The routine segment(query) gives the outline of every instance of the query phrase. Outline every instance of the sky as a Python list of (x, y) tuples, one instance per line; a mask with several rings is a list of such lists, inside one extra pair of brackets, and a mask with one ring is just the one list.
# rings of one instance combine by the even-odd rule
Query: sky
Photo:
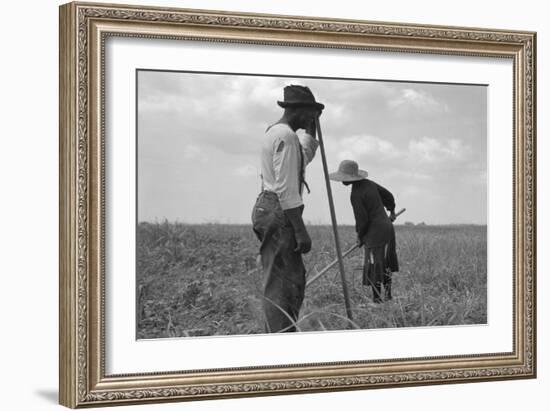
[[(275, 103), (283, 98), (283, 87), (290, 84), (307, 85), (326, 107), (320, 119), (329, 171), (336, 170), (340, 161), (346, 159), (357, 160), (361, 169), (367, 170), (371, 179), (391, 191), (396, 199), (397, 209), (408, 209), (396, 223), (459, 224), (487, 224), (487, 86), (357, 80), (298, 78), (155, 71), (138, 71), (138, 129), (137, 133), (138, 221), (165, 221), (196, 223), (249, 224), (252, 207), (261, 187), (259, 164), (260, 143), (267, 127), (281, 117), (282, 109)], [(330, 215), (319, 150), (305, 173), (312, 194), (304, 193), (304, 220), (310, 224), (330, 224)], [(332, 181), (332, 188), (338, 224), (355, 224), (349, 198), (350, 188)]]

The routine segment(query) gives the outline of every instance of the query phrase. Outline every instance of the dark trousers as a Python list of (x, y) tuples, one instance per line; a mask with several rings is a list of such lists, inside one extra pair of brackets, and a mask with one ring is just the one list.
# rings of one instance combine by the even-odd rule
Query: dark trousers
[(370, 285), (372, 288), (374, 302), (382, 302), (382, 293), (381, 288), (383, 283), (385, 294), (385, 299), (388, 300), (392, 299), (392, 293), (391, 289), (392, 283), (392, 267), (397, 267), (396, 265), (392, 265), (388, 253), (389, 249), (388, 244), (378, 247), (365, 248), (364, 255), (363, 278), (363, 285)]
[(260, 248), (261, 261), (264, 278), (264, 290), (263, 307), (266, 323), (266, 332), (289, 332), (296, 331), (294, 324), (298, 318), (300, 308), (303, 302), (305, 287), (305, 270), (301, 253), (295, 252), (296, 242), (293, 228), (282, 210), (276, 193), (264, 191), (258, 197), (252, 213), (253, 230), (261, 243)]

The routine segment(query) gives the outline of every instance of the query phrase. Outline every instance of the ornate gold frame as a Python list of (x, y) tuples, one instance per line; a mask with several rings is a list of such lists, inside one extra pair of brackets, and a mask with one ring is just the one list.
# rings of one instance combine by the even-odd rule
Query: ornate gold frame
[[(60, 403), (69, 407), (94, 406), (176, 400), (192, 400), (243, 396), (481, 381), (518, 378), (534, 378), (536, 374), (536, 300), (535, 296), (536, 244), (536, 192), (535, 101), (536, 33), (526, 32), (325, 19), (314, 18), (84, 3), (70, 3), (60, 7)], [(312, 364), (193, 372), (151, 373), (136, 375), (105, 375), (103, 298), (104, 290), (104, 220), (103, 81), (104, 43), (107, 36), (124, 36), (285, 45), (500, 57), (512, 59), (514, 66), (514, 308), (514, 351), (505, 353), (491, 353), (484, 355), (338, 363)]]

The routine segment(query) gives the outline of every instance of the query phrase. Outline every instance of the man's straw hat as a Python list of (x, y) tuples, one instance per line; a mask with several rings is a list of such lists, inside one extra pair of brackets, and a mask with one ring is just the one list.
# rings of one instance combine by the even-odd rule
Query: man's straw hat
[(343, 160), (340, 164), (337, 171), (329, 174), (329, 178), (334, 181), (346, 182), (350, 182), (362, 180), (368, 176), (368, 172), (364, 170), (360, 170), (356, 161), (350, 160)]

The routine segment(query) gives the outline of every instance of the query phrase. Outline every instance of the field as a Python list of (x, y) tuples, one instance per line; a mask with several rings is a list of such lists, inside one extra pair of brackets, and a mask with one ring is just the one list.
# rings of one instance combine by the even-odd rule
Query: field
[[(139, 223), (137, 230), (137, 288), (136, 292), (137, 334), (138, 339), (152, 338), (263, 333), (264, 328), (261, 306), (262, 275), (256, 264), (258, 243), (249, 226), (213, 224), (209, 225), (193, 225), (166, 222), (162, 223)], [(373, 304), (370, 288), (361, 286), (362, 250), (355, 251), (345, 260), (345, 264), (353, 315), (353, 323), (346, 319), (341, 284), (337, 267), (306, 289), (306, 293), (297, 327), (301, 331), (454, 325), (487, 323), (487, 293), (486, 226), (396, 226), (396, 233), (400, 271), (393, 276), (393, 300), (380, 304)], [(304, 258), (309, 277), (336, 258), (331, 226), (309, 226), (313, 244), (312, 251)], [(340, 230), (343, 251), (353, 245), (355, 237), (353, 226), (342, 226)]]

